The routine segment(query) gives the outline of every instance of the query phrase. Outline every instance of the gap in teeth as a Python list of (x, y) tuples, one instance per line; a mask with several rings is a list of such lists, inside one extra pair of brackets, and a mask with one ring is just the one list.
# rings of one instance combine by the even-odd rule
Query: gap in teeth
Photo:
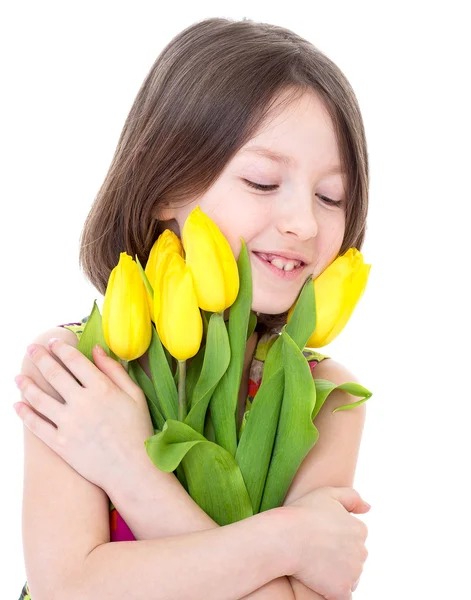
[(280, 258), (276, 258), (269, 261), (267, 262), (269, 262), (274, 266), (280, 269), (281, 270), (288, 271), (292, 271), (293, 269), (298, 267), (301, 263), (301, 261), (289, 260), (284, 260)]

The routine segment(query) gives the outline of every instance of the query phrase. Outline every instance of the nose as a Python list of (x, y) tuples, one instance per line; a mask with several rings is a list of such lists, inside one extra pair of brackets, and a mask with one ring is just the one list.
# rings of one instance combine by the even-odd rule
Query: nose
[(295, 236), (301, 240), (308, 240), (316, 236), (318, 231), (318, 223), (314, 211), (314, 201), (309, 192), (298, 192), (295, 198), (284, 198), (284, 205), (279, 217), (278, 229), (282, 234), (287, 235)]

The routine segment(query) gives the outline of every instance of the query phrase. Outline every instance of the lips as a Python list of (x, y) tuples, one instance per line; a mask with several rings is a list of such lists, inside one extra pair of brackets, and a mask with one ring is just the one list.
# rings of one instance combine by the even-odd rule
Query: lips
[(257, 260), (274, 275), (278, 278), (288, 281), (296, 280), (304, 270), (305, 263), (300, 261), (299, 265), (290, 270), (285, 270), (271, 263), (266, 257), (275, 257), (279, 259), (295, 261), (297, 259), (287, 259), (284, 255), (269, 253), (262, 253), (251, 251)]
[(299, 253), (288, 251), (268, 251), (266, 252), (253, 250), (254, 254), (260, 255), (263, 259), (267, 261), (271, 261), (276, 258), (279, 258), (283, 260), (292, 260), (301, 262), (302, 266), (309, 263), (309, 259), (305, 256)]

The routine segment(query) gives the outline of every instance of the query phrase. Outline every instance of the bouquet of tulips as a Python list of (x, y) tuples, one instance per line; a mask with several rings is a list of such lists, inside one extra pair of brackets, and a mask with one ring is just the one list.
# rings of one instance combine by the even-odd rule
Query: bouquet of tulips
[[(214, 222), (197, 206), (184, 223), (181, 241), (170, 229), (163, 232), (153, 246), (145, 268), (123, 251), (109, 278), (101, 315), (95, 302), (77, 347), (92, 361), (91, 348), (98, 343), (111, 356), (126, 366), (129, 374), (145, 393), (154, 427), (154, 435), (145, 441), (146, 451), (155, 466), (164, 472), (174, 472), (196, 503), (221, 526), (281, 505), (297, 470), (319, 436), (313, 421), (332, 390), (339, 388), (361, 399), (335, 410), (348, 410), (368, 400), (372, 394), (361, 385), (351, 382), (337, 386), (330, 381), (313, 378), (303, 351), (305, 347), (323, 347), (341, 332), (364, 291), (371, 265), (365, 265), (361, 253), (353, 247), (337, 259), (315, 280), (306, 281), (296, 302), (288, 313), (288, 321), (268, 351), (260, 387), (237, 432), (237, 406), (247, 340), (256, 328), (256, 316), (251, 312), (252, 282), (249, 257), (243, 239), (237, 262), (228, 242)], [(151, 379), (136, 360), (148, 350)], [(228, 323), (223, 318), (227, 308), (229, 312)]]

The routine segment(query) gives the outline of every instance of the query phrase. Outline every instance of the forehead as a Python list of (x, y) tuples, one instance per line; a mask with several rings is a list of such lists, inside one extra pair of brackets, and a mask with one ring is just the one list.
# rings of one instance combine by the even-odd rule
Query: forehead
[(340, 165), (340, 156), (336, 136), (331, 118), (324, 105), (316, 94), (308, 92), (291, 101), (289, 104), (283, 103), (276, 105), (270, 114), (261, 124), (255, 134), (239, 151), (238, 155), (244, 157), (262, 157), (272, 162), (293, 170), (304, 164), (308, 166), (314, 164), (319, 165), (326, 174), (344, 174)]

